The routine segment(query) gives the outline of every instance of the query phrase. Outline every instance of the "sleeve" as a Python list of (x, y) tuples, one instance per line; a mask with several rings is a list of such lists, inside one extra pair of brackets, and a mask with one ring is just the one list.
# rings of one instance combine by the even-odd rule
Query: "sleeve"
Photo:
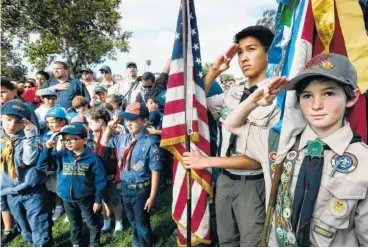
[(359, 202), (358, 201), (358, 206), (356, 210), (356, 214), (354, 218), (355, 220), (355, 233), (359, 243), (359, 246), (363, 247), (367, 247), (368, 245), (368, 224), (367, 226), (368, 220), (368, 197), (367, 197)]
[(119, 148), (121, 143), (124, 138), (124, 134), (120, 135), (114, 135), (110, 136), (110, 138), (106, 144), (105, 147), (115, 148), (117, 149)]
[(220, 93), (222, 94), (215, 95), (207, 98), (207, 105), (208, 109), (214, 118), (215, 120), (219, 120), (221, 116), (220, 117), (220, 112), (225, 106), (225, 95), (224, 93)]
[(26, 137), (23, 141), (23, 151), (22, 160), (25, 165), (29, 166), (35, 164), (36, 164), (40, 154), (40, 148), (38, 145), (37, 138), (38, 138), (36, 129), (34, 129), (29, 131), (25, 131), (25, 135)]
[(239, 136), (239, 139), (242, 139), (246, 145), (245, 147), (244, 154), (255, 160), (261, 164), (262, 166), (268, 164), (268, 143), (269, 129), (263, 128), (257, 126), (251, 125), (247, 122), (246, 124), (242, 126), (242, 129)]
[(169, 75), (166, 73), (162, 72), (160, 75), (159, 79), (155, 81), (152, 91), (152, 96), (155, 98), (157, 98), (162, 91), (166, 90), (168, 82)]
[(46, 126), (46, 121), (42, 119), (39, 112), (41, 111), (38, 107), (35, 111), (36, 115), (37, 116), (40, 127), (41, 130), (45, 128)]
[(63, 152), (58, 152), (52, 153), (53, 149), (52, 148), (48, 148), (44, 147), (42, 151), (37, 163), (37, 166), (36, 166), (40, 171), (47, 172), (49, 169), (49, 162), (50, 160), (55, 161), (58, 167), (60, 166), (60, 159), (62, 155)]
[(151, 146), (150, 152), (149, 157), (150, 155), (149, 168), (152, 170), (160, 171), (162, 169), (162, 165), (161, 161), (160, 152), (158, 146), (154, 143), (156, 142), (152, 141)]
[(107, 183), (107, 179), (106, 172), (104, 168), (102, 160), (97, 156), (95, 157), (96, 161), (93, 168), (92, 167), (92, 172), (94, 176), (95, 180), (95, 190), (96, 188), (95, 195), (95, 203), (101, 203), (102, 201), (103, 190), (105, 189)]
[(81, 91), (81, 95), (87, 99), (89, 102), (91, 99), (89, 93), (86, 86), (85, 85), (85, 84), (79, 81), (76, 82), (79, 84)]

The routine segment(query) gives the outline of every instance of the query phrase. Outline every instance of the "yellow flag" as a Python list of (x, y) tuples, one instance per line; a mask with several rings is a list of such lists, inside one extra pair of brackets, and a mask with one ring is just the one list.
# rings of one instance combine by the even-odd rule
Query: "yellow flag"
[(334, 34), (335, 28), (335, 23), (334, 4), (334, 0), (312, 0), (312, 7), (316, 28), (319, 36), (324, 46), (324, 53), (328, 53), (329, 51), (329, 46), (332, 40)]

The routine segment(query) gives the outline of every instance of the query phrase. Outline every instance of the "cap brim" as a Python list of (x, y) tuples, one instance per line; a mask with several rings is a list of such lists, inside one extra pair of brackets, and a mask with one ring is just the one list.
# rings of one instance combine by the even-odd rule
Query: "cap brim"
[(348, 83), (340, 78), (335, 77), (327, 73), (317, 72), (307, 72), (292, 78), (294, 79), (290, 80), (286, 88), (286, 90), (295, 90), (296, 86), (300, 83), (303, 82), (309, 78), (318, 76), (327, 78), (340, 83), (344, 84), (348, 84)]
[(130, 113), (125, 112), (125, 113), (122, 114), (122, 118), (130, 120), (135, 120), (139, 118), (141, 116), (139, 115), (138, 115)]
[(25, 116), (20, 114), (7, 111), (3, 111), (2, 110), (1, 115), (11, 115), (16, 116), (21, 118), (19, 119), (24, 119), (22, 118), (29, 119)]
[(82, 137), (80, 138), (85, 138), (89, 135), (87, 135), (84, 137), (83, 136), (82, 134), (78, 133), (78, 134), (67, 132), (63, 131), (65, 132), (60, 132), (55, 136), (64, 135), (74, 135)]

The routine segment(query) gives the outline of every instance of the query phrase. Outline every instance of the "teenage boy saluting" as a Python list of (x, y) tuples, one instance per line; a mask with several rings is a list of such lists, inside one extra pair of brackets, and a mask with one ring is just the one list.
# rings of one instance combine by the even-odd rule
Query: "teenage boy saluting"
[(126, 126), (130, 133), (114, 136), (110, 136), (119, 119), (110, 122), (105, 131), (101, 140), (101, 144), (107, 147), (112, 147), (118, 150), (119, 159), (122, 161), (122, 170), (121, 175), (122, 187), (122, 197), (127, 217), (132, 227), (134, 246), (141, 246), (143, 247), (152, 246), (152, 237), (149, 212), (153, 206), (157, 193), (159, 183), (160, 171), (162, 167), (159, 149), (154, 138), (148, 134), (146, 127), (149, 114), (147, 107), (142, 103), (135, 102), (128, 105), (122, 117), (126, 122)]

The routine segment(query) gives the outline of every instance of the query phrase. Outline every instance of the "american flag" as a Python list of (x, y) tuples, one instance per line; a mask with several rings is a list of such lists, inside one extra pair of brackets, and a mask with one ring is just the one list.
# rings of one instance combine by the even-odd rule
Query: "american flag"
[[(169, 151), (174, 155), (173, 176), (173, 192), (172, 215), (174, 220), (177, 224), (178, 246), (186, 246), (187, 208), (187, 201), (186, 172), (182, 159), (182, 155), (186, 150), (185, 145), (186, 125), (189, 131), (192, 151), (199, 151), (208, 156), (210, 153), (210, 139), (207, 114), (206, 98), (204, 90), (203, 74), (201, 60), (199, 38), (194, 4), (194, 0), (190, 0), (188, 4), (188, 41), (187, 64), (187, 93), (184, 92), (184, 71), (182, 21), (182, 6), (180, 9), (177, 23), (168, 84), (166, 96), (166, 101), (163, 122), (161, 146)], [(211, 185), (211, 170), (192, 170), (192, 234), (192, 245), (196, 245), (202, 243), (210, 244), (210, 220), (208, 200), (209, 196), (213, 196), (213, 191)], [(185, 111), (187, 111), (187, 117), (185, 120)], [(187, 99), (186, 104), (184, 99)]]

